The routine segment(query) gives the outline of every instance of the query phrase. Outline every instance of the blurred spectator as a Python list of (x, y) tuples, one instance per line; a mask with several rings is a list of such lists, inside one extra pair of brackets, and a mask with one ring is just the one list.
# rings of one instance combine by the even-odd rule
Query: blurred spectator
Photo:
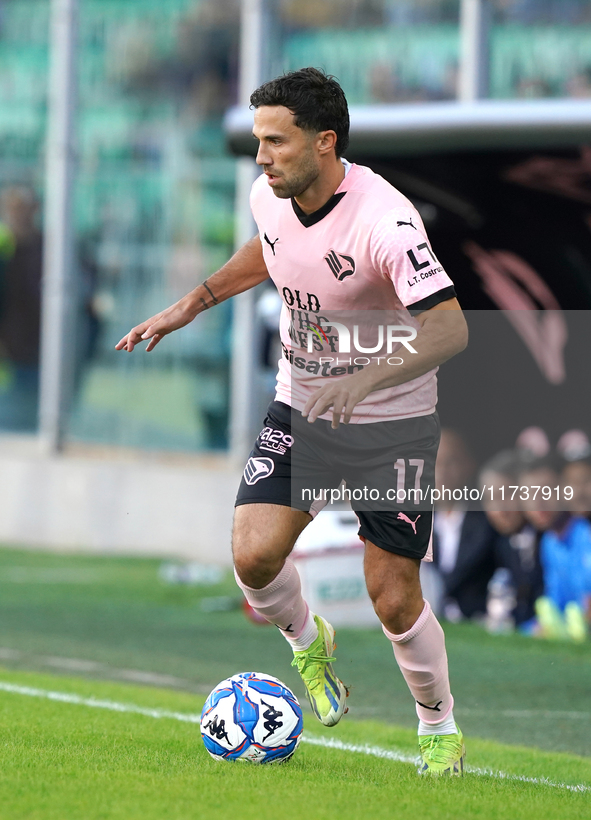
[(502, 451), (485, 463), (478, 476), (478, 488), (485, 488), (482, 499), (484, 514), (470, 508), (469, 496), (475, 464), (463, 438), (455, 431), (443, 429), (436, 467), (436, 486), (441, 495), (434, 517), (434, 564), (421, 567), (421, 580), (425, 582), (426, 598), (431, 594), (440, 613), (450, 620), (487, 617), (487, 627), (495, 631), (515, 627), (527, 634), (581, 641), (586, 639), (591, 622), (591, 440), (582, 430), (570, 430), (560, 438), (554, 455), (547, 435), (543, 429), (533, 426), (525, 429), (517, 437), (515, 449)]
[[(589, 614), (589, 599), (591, 595), (591, 523), (561, 510), (561, 501), (555, 497), (560, 491), (559, 476), (554, 462), (549, 456), (530, 465), (520, 473), (519, 484), (530, 489), (528, 498), (524, 503), (526, 517), (542, 534), (540, 544), (540, 556), (544, 579), (544, 595), (536, 601), (536, 610), (542, 636), (550, 638), (567, 638), (578, 641), (585, 640), (587, 633), (587, 621)], [(533, 500), (533, 492), (536, 487), (543, 488)], [(543, 493), (544, 488), (550, 488), (550, 493)]]
[(581, 430), (575, 429), (568, 431), (562, 435), (557, 444), (556, 450), (559, 456), (566, 461), (571, 462), (587, 458), (591, 456), (591, 443), (586, 433)]
[(369, 73), (369, 90), (371, 101), (378, 103), (397, 103), (420, 102), (453, 99), (457, 97), (458, 68), (455, 62), (448, 63), (441, 78), (432, 78), (429, 82), (425, 79), (411, 85), (402, 83), (397, 68), (387, 61), (379, 60), (370, 66)]
[[(440, 495), (440, 499), (436, 505), (436, 509), (451, 511), (466, 507), (466, 503), (462, 503), (459, 497), (461, 492), (463, 496), (464, 487), (471, 488), (476, 466), (474, 459), (461, 435), (452, 429), (443, 428), (436, 462), (436, 485)], [(454, 491), (456, 491), (456, 498), (454, 499)]]
[(390, 64), (384, 61), (375, 62), (370, 68), (369, 77), (369, 89), (372, 102), (381, 103), (401, 102), (407, 99), (407, 92), (401, 85), (396, 72)]
[(277, 364), (282, 355), (280, 337), (278, 332), (279, 320), (282, 305), (282, 301), (275, 287), (264, 285), (256, 303), (256, 311), (257, 323), (261, 328), (260, 363), (263, 368), (272, 370), (274, 383)]
[(518, 497), (526, 518), (538, 532), (542, 533), (554, 526), (561, 527), (569, 514), (561, 511), (560, 499), (557, 499), (557, 492), (555, 488), (559, 486), (559, 476), (555, 459), (550, 456), (546, 456), (531, 461), (520, 469), (517, 482), (519, 486)]
[(591, 97), (591, 67), (587, 67), (581, 71), (580, 71), (567, 80), (565, 87), (566, 96), (578, 99), (582, 99)]
[(43, 241), (41, 231), (37, 228), (38, 201), (33, 190), (24, 186), (12, 186), (4, 189), (0, 195), (0, 217), (4, 233), (13, 236), (14, 250), (3, 266), (2, 296), (0, 310), (0, 356), (7, 364), (7, 378), (0, 395), (0, 428), (21, 431), (32, 431), (36, 430), (39, 384), (39, 355), (41, 308), (42, 253)]
[(585, 432), (578, 430), (571, 430), (564, 434), (558, 442), (557, 450), (565, 461), (561, 476), (561, 484), (566, 497), (566, 488), (572, 488), (572, 499), (567, 504), (570, 511), (574, 514), (591, 519), (591, 443)]
[(573, 514), (585, 517), (591, 520), (591, 457), (584, 459), (580, 459), (566, 464), (561, 474), (561, 484), (564, 491), (568, 487), (572, 488), (573, 495), (571, 501), (567, 503), (570, 510)]
[(191, 98), (200, 119), (221, 117), (228, 106), (236, 102), (237, 95), (240, 7), (238, 0), (207, 0), (196, 5), (196, 11), (183, 22), (179, 32), (179, 62), (176, 68), (180, 79), (184, 77), (186, 85), (190, 87)]
[(486, 488), (483, 498), (483, 504), (488, 519), (493, 526), (500, 534), (508, 536), (520, 531), (526, 523), (525, 517), (517, 500), (511, 498), (512, 493), (509, 488), (516, 484), (518, 472), (522, 462), (517, 452), (505, 449), (484, 464), (480, 474), (479, 483)]
[(446, 492), (443, 501), (438, 503), (434, 518), (434, 538), (433, 545), (434, 561), (443, 582), (445, 599), (442, 612), (448, 620), (456, 621), (462, 618), (484, 619), (487, 609), (487, 587), (496, 567), (497, 541), (499, 536), (489, 523), (483, 511), (468, 511), (466, 501), (453, 501), (453, 491), (463, 491), (465, 487), (471, 487), (475, 463), (463, 439), (455, 431), (443, 429), (436, 465), (436, 481), (439, 492), (450, 491), (451, 501)]
[(382, 0), (385, 7), (387, 21), (392, 25), (402, 27), (446, 21), (457, 23), (458, 19), (458, 4), (452, 0)]
[[(387, 21), (385, 5), (388, 0), (320, 0), (280, 0), (282, 19), (283, 23), (295, 28), (323, 28), (327, 27), (350, 28), (375, 27), (382, 26)], [(433, 0), (425, 0), (429, 5)]]
[(549, 454), (551, 449), (549, 440), (545, 431), (541, 427), (532, 426), (524, 429), (518, 436), (515, 445), (517, 452), (527, 459), (537, 458), (535, 459), (543, 458)]
[[(535, 626), (535, 602), (544, 592), (542, 569), (539, 552), (540, 535), (532, 525), (526, 521), (520, 502), (512, 498), (511, 487), (516, 485), (522, 461), (517, 451), (506, 450), (499, 453), (483, 466), (478, 482), (487, 488), (484, 497), (484, 506), (489, 522), (501, 537), (497, 542), (497, 564), (509, 570), (509, 581), (503, 597), (506, 607), (511, 609), (506, 613), (491, 611), (491, 599), (488, 603), (489, 617), (499, 622), (510, 618), (518, 629), (529, 633)], [(497, 600), (497, 611), (502, 603)]]
[(515, 85), (514, 96), (518, 98), (534, 99), (554, 96), (553, 90), (547, 81), (540, 77), (530, 77), (526, 78), (521, 78)]
[(190, 9), (179, 23), (176, 48), (163, 56), (156, 46), (156, 34), (150, 25), (138, 26), (135, 20), (131, 26), (122, 27), (112, 46), (112, 71), (127, 85), (135, 90), (149, 93), (162, 92), (174, 95), (184, 106), (182, 119), (204, 121), (221, 117), (228, 106), (236, 102), (238, 66), (240, 9), (239, 0), (205, 0)]
[(315, 0), (281, 0), (281, 10), (282, 20), (284, 24), (294, 29), (305, 28), (320, 28), (332, 26), (341, 27), (347, 23), (347, 19), (351, 11), (351, 5), (350, 0), (323, 0), (319, 2)]
[(440, 99), (456, 99), (459, 92), (459, 67), (457, 61), (452, 61), (447, 64), (444, 76)]
[(496, 9), (501, 21), (513, 21), (529, 25), (555, 23), (576, 23), (588, 20), (589, 12), (587, 0), (496, 0)]
[(589, 619), (591, 614), (591, 524), (583, 518), (569, 516), (566, 520), (562, 519), (562, 526), (553, 526), (541, 537), (541, 557), (544, 574), (545, 595), (535, 604), (544, 637), (557, 638), (566, 637), (576, 641), (583, 641), (587, 636)]

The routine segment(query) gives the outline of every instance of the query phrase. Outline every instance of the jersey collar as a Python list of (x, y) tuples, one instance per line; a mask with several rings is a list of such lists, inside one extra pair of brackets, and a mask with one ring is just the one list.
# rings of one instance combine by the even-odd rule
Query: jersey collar
[(345, 195), (346, 191), (333, 194), (331, 198), (319, 209), (309, 214), (305, 213), (296, 202), (295, 198), (291, 199), (293, 209), (298, 219), (303, 226), (307, 228), (316, 224), (331, 212)]
[(293, 197), (291, 201), (293, 209), (298, 219), (303, 226), (307, 228), (316, 224), (331, 212), (345, 195), (356, 174), (351, 172), (358, 167), (343, 158), (340, 159), (345, 167), (345, 175), (335, 193), (323, 206), (316, 211), (306, 215), (297, 203)]

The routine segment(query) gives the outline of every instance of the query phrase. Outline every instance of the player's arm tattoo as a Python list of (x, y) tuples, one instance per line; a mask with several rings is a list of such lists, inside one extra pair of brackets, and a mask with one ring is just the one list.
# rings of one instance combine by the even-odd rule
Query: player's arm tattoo
[(199, 297), (199, 298), (204, 310), (208, 310), (211, 306), (216, 305), (220, 302), (215, 296), (207, 283), (208, 280), (205, 280), (202, 284), (210, 295), (212, 300), (212, 304), (208, 304), (208, 303), (203, 297)]
[[(215, 305), (219, 304), (217, 299), (210, 288), (207, 283), (208, 280), (206, 280), (202, 283), (210, 295), (213, 301), (213, 304)], [(201, 301), (205, 303), (203, 299)]]

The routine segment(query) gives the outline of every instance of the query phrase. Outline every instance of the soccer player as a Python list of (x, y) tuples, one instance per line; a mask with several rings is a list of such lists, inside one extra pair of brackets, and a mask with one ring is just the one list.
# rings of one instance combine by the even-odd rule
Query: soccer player
[[(310, 612), (302, 596), (299, 576), (290, 555), (296, 540), (315, 514), (314, 502), (295, 499), (291, 484), (292, 454), (314, 479), (315, 487), (361, 486), (374, 478), (393, 486), (432, 487), (440, 427), (435, 411), (437, 366), (465, 348), (468, 331), (450, 279), (432, 253), (420, 216), (409, 200), (368, 168), (349, 163), (343, 156), (348, 144), (349, 118), (345, 95), (335, 79), (314, 68), (305, 68), (263, 84), (251, 96), (261, 175), (252, 187), (251, 206), (259, 231), (222, 268), (177, 303), (133, 328), (116, 346), (129, 352), (144, 339), (150, 352), (166, 335), (192, 321), (199, 313), (271, 277), (284, 303), (280, 327), (284, 354), (280, 362), (276, 395), (246, 466), (236, 502), (233, 547), (236, 579), (251, 607), (279, 628), (290, 644), (313, 711), (325, 726), (334, 726), (345, 712), (346, 688), (333, 671), (334, 630), (321, 616)], [(365, 548), (365, 573), (368, 592), (417, 707), (422, 774), (462, 774), (465, 754), (462, 734), (454, 720), (443, 631), (420, 591), (419, 566), (431, 543), (432, 508), (373, 509), (363, 504), (355, 507)], [(326, 317), (335, 311), (404, 312), (416, 332), (411, 353), (389, 363), (384, 358), (346, 367), (331, 367), (333, 343)], [(312, 357), (308, 333), (296, 329), (317, 328)]]

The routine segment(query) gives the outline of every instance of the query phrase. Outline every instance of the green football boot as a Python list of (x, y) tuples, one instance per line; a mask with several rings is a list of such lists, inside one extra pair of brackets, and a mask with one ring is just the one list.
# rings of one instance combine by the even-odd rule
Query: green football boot
[(315, 615), (314, 619), (318, 629), (319, 635), (307, 650), (294, 652), (294, 659), (292, 663), (298, 670), (306, 689), (306, 694), (315, 715), (327, 727), (336, 725), (345, 711), (345, 701), (348, 694), (347, 689), (334, 673), (332, 663), (335, 659), (332, 655), (335, 647), (334, 638), (334, 629), (329, 623), (319, 616)]
[(463, 776), (466, 752), (462, 732), (456, 724), (457, 734), (420, 736), (419, 743), (421, 762), (418, 772), (420, 775), (443, 776)]

